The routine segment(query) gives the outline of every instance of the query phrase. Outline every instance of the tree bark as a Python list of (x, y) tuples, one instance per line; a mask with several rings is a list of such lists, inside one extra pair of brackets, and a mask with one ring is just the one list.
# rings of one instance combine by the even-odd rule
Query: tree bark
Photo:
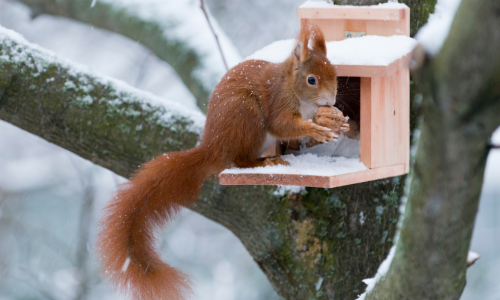
[(486, 1), (463, 0), (456, 15), (449, 35), (439, 54), (433, 58), (428, 58), (422, 69), (415, 74), (424, 91), (424, 98), (422, 107), (423, 119), (420, 125), (421, 132), (406, 211), (394, 259), (386, 276), (381, 279), (366, 299), (459, 299), (465, 285), (468, 252), (480, 195), (486, 159), (489, 149), (488, 143), (492, 133), (500, 124), (500, 58), (498, 51), (500, 44), (500, 2), (492, 0)]
[[(403, 194), (404, 176), (333, 189), (308, 188), (305, 195), (289, 194), (284, 196), (274, 195), (275, 186), (219, 186), (216, 178), (207, 180), (197, 203), (192, 209), (222, 224), (236, 234), (268, 277), (278, 293), (285, 299), (353, 299), (365, 289), (362, 279), (372, 277), (391, 247), (398, 217), (399, 198)], [(138, 92), (117, 91), (115, 86), (89, 74), (72, 75), (71, 71), (63, 65), (53, 63), (46, 71), (32, 70), (37, 76), (26, 72), (31, 61), (39, 62), (42, 58), (35, 56), (24, 61), (10, 62), (0, 59), (0, 118), (42, 137), (127, 178), (142, 163), (163, 152), (192, 148), (197, 140), (197, 131), (187, 130), (193, 122), (186, 118), (173, 119), (164, 117), (173, 115), (164, 108), (151, 103), (158, 101)], [(86, 77), (94, 88), (88, 92), (79, 77)], [(422, 22), (412, 23), (412, 32), (416, 32), (416, 26), (424, 24), (428, 15), (420, 16)], [(4, 41), (0, 46), (1, 54), (13, 47)], [(67, 80), (73, 81), (77, 88), (68, 90), (64, 88)], [(86, 95), (99, 100), (92, 103), (81, 101)], [(116, 98), (132, 99), (115, 105)], [(150, 103), (145, 109), (143, 103)]]

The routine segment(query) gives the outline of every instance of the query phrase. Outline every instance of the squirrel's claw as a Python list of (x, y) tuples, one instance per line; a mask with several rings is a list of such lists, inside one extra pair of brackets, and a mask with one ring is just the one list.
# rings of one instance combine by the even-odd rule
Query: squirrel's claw
[(340, 129), (341, 132), (347, 132), (351, 129), (350, 128), (349, 122), (348, 124), (347, 122), (343, 124)]
[(321, 126), (313, 123), (310, 123), (311, 127), (311, 129), (308, 135), (312, 137), (316, 140), (321, 142), (324, 143), (335, 140), (336, 139), (334, 138), (339, 136), (333, 132), (331, 132), (331, 129), (326, 127)]

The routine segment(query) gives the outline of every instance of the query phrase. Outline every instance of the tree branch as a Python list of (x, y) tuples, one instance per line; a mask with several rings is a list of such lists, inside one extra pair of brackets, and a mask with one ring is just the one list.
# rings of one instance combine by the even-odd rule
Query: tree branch
[(0, 117), (7, 121), (44, 138), (123, 176), (127, 176), (144, 161), (152, 158), (162, 149), (173, 151), (194, 146), (204, 123), (204, 117), (201, 113), (191, 112), (180, 105), (131, 88), (119, 81), (92, 74), (87, 68), (56, 58), (54, 54), (29, 44), (21, 37), (9, 30), (1, 29), (0, 80)]
[[(90, 0), (17, 0), (29, 6), (36, 15), (47, 14), (69, 18), (118, 33), (142, 44), (148, 48), (158, 57), (171, 65), (197, 100), (198, 106), (205, 112), (209, 96), (215, 85), (227, 70), (218, 50), (218, 45), (215, 41), (205, 38), (212, 34), (205, 22), (198, 22), (204, 16), (198, 5), (185, 1), (178, 2), (160, 1), (158, 5), (153, 5), (149, 2), (108, 0), (97, 1), (93, 7)], [(233, 64), (240, 60), (239, 55), (229, 40), (219, 32), (229, 65)]]
[(381, 279), (366, 299), (459, 299), (465, 285), (468, 252), (483, 179), (489, 140), (493, 131), (500, 125), (500, 86), (497, 81), (500, 76), (500, 58), (497, 53), (500, 46), (500, 34), (497, 30), (500, 25), (500, 2), (492, 0), (484, 1), (463, 0), (457, 13), (449, 35), (440, 53), (435, 57), (428, 60), (417, 74), (419, 84), (424, 87), (423, 118), (420, 128), (421, 134), (408, 202), (394, 259), (386, 276)]

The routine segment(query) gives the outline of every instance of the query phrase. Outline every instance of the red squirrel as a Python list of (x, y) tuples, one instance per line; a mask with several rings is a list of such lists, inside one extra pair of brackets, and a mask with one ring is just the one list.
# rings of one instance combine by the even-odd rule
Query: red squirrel
[(330, 129), (310, 122), (320, 106), (332, 107), (336, 102), (337, 84), (335, 69), (327, 59), (325, 39), (320, 29), (314, 26), (301, 29), (294, 49), (287, 60), (277, 64), (259, 60), (244, 61), (228, 71), (217, 85), (210, 98), (205, 126), (201, 141), (197, 147), (185, 151), (166, 153), (143, 165), (119, 190), (111, 202), (106, 206), (96, 247), (103, 269), (102, 274), (117, 289), (129, 295), (134, 299), (160, 299), (177, 300), (186, 299), (191, 292), (187, 276), (162, 261), (155, 247), (155, 230), (165, 224), (183, 207), (196, 202), (200, 190), (205, 179), (233, 166), (247, 168), (288, 163), (280, 158), (260, 158), (263, 151), (273, 140), (299, 139), (308, 136), (322, 142), (332, 141), (337, 135)]

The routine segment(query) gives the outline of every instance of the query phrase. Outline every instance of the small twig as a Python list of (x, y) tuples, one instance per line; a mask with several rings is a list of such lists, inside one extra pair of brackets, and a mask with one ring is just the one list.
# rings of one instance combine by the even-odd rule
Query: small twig
[(223, 53), (218, 37), (213, 28), (207, 11), (205, 7), (204, 0), (200, 0), (200, 6), (206, 18), (210, 28), (215, 38), (217, 44), (223, 61), (225, 66), (226, 70), (229, 70), (228, 66)]
[(500, 145), (492, 144), (491, 143), (487, 145), (487, 147), (488, 151), (492, 149), (500, 149)]

